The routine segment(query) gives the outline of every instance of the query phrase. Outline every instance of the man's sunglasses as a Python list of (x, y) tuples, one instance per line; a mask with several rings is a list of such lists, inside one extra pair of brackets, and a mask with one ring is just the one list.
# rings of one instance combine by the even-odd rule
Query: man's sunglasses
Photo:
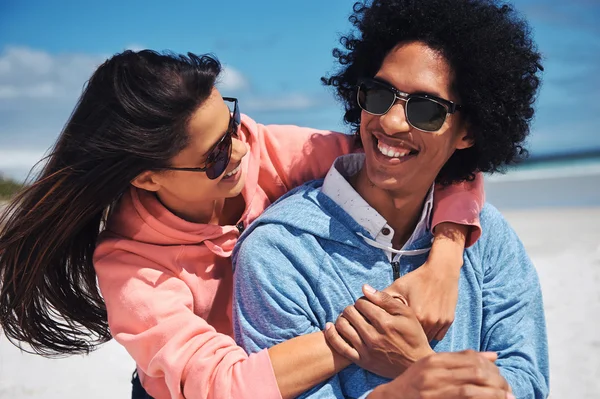
[(380, 80), (367, 78), (359, 80), (357, 96), (358, 105), (367, 113), (375, 115), (383, 115), (387, 113), (398, 100), (405, 101), (405, 115), (408, 122), (412, 127), (425, 132), (436, 132), (442, 127), (448, 114), (452, 114), (462, 107), (450, 101), (427, 94), (411, 94), (403, 92), (399, 90), (387, 83)]
[(207, 155), (205, 166), (192, 168), (174, 167), (164, 167), (159, 169), (168, 170), (172, 170), (198, 172), (206, 172), (207, 177), (212, 180), (216, 179), (224, 173), (230, 161), (232, 149), (232, 136), (236, 136), (241, 122), (241, 118), (237, 98), (223, 97), (223, 101), (233, 102), (233, 110), (227, 131), (212, 148)]

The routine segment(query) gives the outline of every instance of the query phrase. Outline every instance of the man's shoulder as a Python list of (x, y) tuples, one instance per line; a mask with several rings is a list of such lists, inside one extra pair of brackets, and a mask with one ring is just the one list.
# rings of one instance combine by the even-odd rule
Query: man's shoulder
[(479, 215), (479, 220), (481, 224), (482, 239), (484, 235), (489, 236), (489, 233), (494, 232), (506, 231), (510, 230), (510, 226), (500, 211), (493, 205), (486, 201)]
[(495, 229), (505, 227), (507, 223), (503, 215), (495, 206), (488, 202), (486, 202), (483, 207), (480, 213), (480, 221), (482, 230), (487, 229)]
[(480, 221), (482, 229), (482, 234), (478, 242), (466, 251), (477, 257), (485, 260), (485, 265), (486, 269), (492, 269), (494, 264), (504, 264), (509, 258), (511, 263), (518, 259), (520, 263), (525, 264), (526, 252), (520, 239), (514, 230), (499, 210), (487, 202), (480, 213)]
[(321, 188), (323, 184), (323, 179), (317, 179), (305, 183), (289, 191), (267, 208), (257, 220), (263, 220), (270, 217), (275, 213), (279, 212), (283, 207), (287, 212), (292, 208), (298, 207), (307, 208), (320, 208), (321, 195)]
[(357, 242), (361, 242), (356, 234), (356, 222), (331, 199), (321, 192), (322, 180), (307, 183), (293, 190), (277, 201), (270, 207), (249, 226), (239, 239), (234, 251), (234, 263), (238, 257), (260, 254), (264, 261), (269, 260), (263, 258), (284, 254), (288, 257), (303, 259), (324, 255), (325, 248), (336, 245), (357, 246)]
[(345, 224), (349, 216), (333, 201), (320, 191), (324, 180), (320, 179), (306, 183), (292, 190), (271, 205), (249, 226), (240, 239), (243, 240), (258, 229), (265, 230), (264, 226), (272, 226), (268, 229), (276, 229), (276, 226), (284, 226), (289, 230), (294, 230), (318, 236), (329, 237), (332, 225)]
[(505, 218), (499, 210), (490, 203), (486, 202), (483, 207), (479, 215), (482, 232), (481, 236), (475, 244), (466, 251), (469, 252), (485, 252), (490, 250), (499, 245), (503, 245), (508, 240), (518, 240), (518, 238)]
[(327, 229), (323, 225), (327, 217), (316, 198), (319, 192), (320, 182), (314, 181), (296, 188), (274, 203), (248, 227), (240, 237), (235, 247), (233, 255), (234, 266), (237, 262), (239, 257), (245, 257), (252, 254), (255, 260), (260, 258), (264, 261), (278, 253), (285, 253), (289, 256), (304, 252), (302, 249), (307, 247), (307, 237), (311, 237), (314, 232)]

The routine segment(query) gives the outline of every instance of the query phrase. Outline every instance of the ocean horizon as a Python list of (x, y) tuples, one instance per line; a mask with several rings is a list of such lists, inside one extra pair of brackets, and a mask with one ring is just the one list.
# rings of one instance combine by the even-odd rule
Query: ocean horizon
[[(591, 157), (579, 158), (555, 159), (527, 162), (508, 168), (503, 173), (485, 174), (485, 180), (486, 200), (500, 209), (525, 209), (555, 207), (589, 207), (600, 206), (600, 153)], [(0, 170), (0, 174), (23, 182), (28, 174), (21, 169), (16, 170), (4, 167)]]
[(587, 207), (600, 206), (600, 156), (582, 159), (556, 160), (530, 163), (526, 163), (510, 168), (503, 174), (497, 173), (485, 176), (486, 199), (500, 209), (522, 209), (557, 207)]

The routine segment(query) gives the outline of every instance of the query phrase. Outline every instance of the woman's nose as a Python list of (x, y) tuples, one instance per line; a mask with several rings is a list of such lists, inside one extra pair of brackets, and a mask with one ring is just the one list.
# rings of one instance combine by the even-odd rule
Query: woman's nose
[(240, 160), (247, 154), (248, 150), (246, 144), (237, 138), (236, 137), (232, 137), (232, 153), (231, 157), (233, 161), (238, 161)]

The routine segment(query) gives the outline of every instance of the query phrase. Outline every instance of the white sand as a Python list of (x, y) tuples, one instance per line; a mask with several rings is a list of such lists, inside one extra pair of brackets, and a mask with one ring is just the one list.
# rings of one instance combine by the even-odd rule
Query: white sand
[[(513, 211), (504, 213), (523, 241), (538, 270), (543, 287), (549, 334), (551, 369), (551, 398), (556, 399), (591, 399), (600, 397), (600, 337), (598, 333), (600, 310), (600, 208), (579, 209), (570, 209)], [(4, 338), (0, 336), (0, 398), (21, 399), (61, 398), (66, 399), (130, 398), (129, 378), (134, 366), (126, 352), (113, 342), (89, 356), (52, 360), (30, 355), (23, 355)]]

